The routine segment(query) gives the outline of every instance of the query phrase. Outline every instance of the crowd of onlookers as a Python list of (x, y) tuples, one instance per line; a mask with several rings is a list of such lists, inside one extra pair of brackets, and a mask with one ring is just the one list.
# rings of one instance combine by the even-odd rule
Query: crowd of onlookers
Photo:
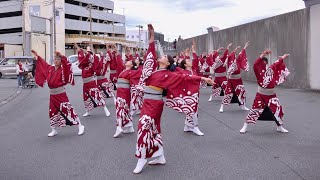
[[(25, 61), (25, 63), (21, 63), (23, 62), (19, 60), (16, 66), (16, 71), (17, 75), (18, 85), (21, 89), (21, 87), (25, 87), (25, 85), (31, 81), (34, 81), (34, 77), (35, 73), (36, 63), (33, 61), (32, 63), (28, 61)], [(32, 68), (29, 67), (33, 66), (32, 67)]]

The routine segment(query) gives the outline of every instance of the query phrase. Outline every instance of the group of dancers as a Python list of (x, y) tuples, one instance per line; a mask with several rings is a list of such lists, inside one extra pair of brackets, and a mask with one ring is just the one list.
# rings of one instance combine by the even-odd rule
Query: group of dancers
[[(150, 23), (148, 27), (149, 35), (149, 47), (146, 53), (139, 57), (137, 53), (133, 55), (126, 50), (126, 58), (124, 62), (115, 45), (107, 44), (107, 52), (105, 56), (101, 52), (100, 57), (94, 54), (89, 46), (84, 51), (75, 43), (78, 53), (79, 66), (82, 70), (83, 92), (83, 100), (86, 111), (84, 117), (90, 116), (92, 108), (103, 107), (105, 113), (108, 118), (110, 114), (105, 102), (109, 98), (113, 98), (116, 108), (116, 131), (113, 137), (117, 138), (122, 134), (134, 133), (132, 115), (140, 114), (137, 129), (136, 156), (138, 160), (134, 173), (140, 173), (150, 157), (155, 159), (147, 163), (151, 165), (166, 163), (161, 133), (161, 117), (164, 105), (185, 114), (184, 132), (192, 132), (200, 136), (205, 135), (200, 130), (198, 124), (198, 112), (200, 89), (208, 84), (212, 86), (212, 92), (209, 101), (214, 97), (223, 96), (219, 112), (224, 112), (224, 105), (229, 105), (234, 102), (239, 104), (243, 110), (250, 110), (245, 106), (246, 98), (246, 92), (241, 77), (241, 70), (249, 71), (249, 66), (246, 54), (249, 41), (237, 56), (237, 51), (240, 47), (229, 53), (229, 49), (233, 44), (229, 44), (223, 53), (221, 53), (222, 47), (208, 54), (197, 55), (194, 42), (191, 47), (192, 57), (190, 59), (190, 48), (183, 52), (178, 56), (161, 55), (157, 50), (154, 39), (154, 28)], [(32, 50), (37, 60), (35, 79), (37, 84), (42, 87), (47, 82), (50, 92), (50, 99), (49, 112), (51, 131), (47, 136), (52, 137), (58, 134), (57, 129), (59, 127), (78, 125), (78, 135), (82, 135), (85, 129), (73, 107), (69, 102), (65, 87), (68, 84), (74, 85), (74, 79), (70, 62), (60, 53), (56, 51), (53, 66), (49, 65), (36, 51)], [(289, 132), (282, 126), (283, 111), (273, 87), (284, 82), (289, 73), (284, 61), (289, 56), (287, 53), (269, 67), (267, 56), (272, 52), (266, 49), (255, 62), (253, 68), (257, 79), (258, 89), (255, 99), (240, 133), (246, 133), (249, 122), (254, 124), (258, 120), (272, 120), (276, 122), (278, 132)], [(110, 68), (110, 78), (105, 77)]]

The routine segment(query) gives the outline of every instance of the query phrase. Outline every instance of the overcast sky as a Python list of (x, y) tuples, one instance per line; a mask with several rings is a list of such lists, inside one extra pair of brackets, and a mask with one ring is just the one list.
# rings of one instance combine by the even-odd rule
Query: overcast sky
[(227, 28), (265, 18), (305, 8), (304, 2), (301, 0), (113, 0), (115, 4), (115, 13), (125, 14), (127, 29), (138, 29), (135, 25), (143, 25), (146, 30), (146, 24), (151, 23), (154, 25), (156, 31), (164, 33), (166, 41), (170, 38), (171, 41), (181, 35), (183, 39), (207, 33), (207, 27), (214, 26), (218, 27), (221, 29)]

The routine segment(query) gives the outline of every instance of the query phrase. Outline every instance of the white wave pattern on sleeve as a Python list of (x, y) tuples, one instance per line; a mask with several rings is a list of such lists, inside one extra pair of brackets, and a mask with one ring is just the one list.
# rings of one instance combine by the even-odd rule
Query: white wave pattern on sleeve
[(153, 71), (154, 63), (155, 63), (154, 61), (154, 57), (152, 52), (149, 52), (148, 56), (147, 54), (146, 60), (143, 66), (142, 74), (140, 78), (139, 83), (140, 86), (144, 86), (145, 85), (145, 81), (150, 77)]

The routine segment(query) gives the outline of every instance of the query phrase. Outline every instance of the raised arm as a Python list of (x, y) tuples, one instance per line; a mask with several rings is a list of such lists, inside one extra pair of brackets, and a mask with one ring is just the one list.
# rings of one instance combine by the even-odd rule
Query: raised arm
[(34, 50), (31, 51), (36, 58), (36, 71), (35, 78), (36, 82), (39, 86), (43, 87), (45, 82), (46, 82), (50, 66), (43, 58), (39, 56), (37, 52)]
[(72, 70), (72, 66), (70, 62), (68, 61), (67, 57), (66, 57), (59, 52), (56, 52), (55, 54), (60, 57), (61, 61), (61, 67), (63, 72), (62, 77), (63, 77), (62, 81), (66, 84), (67, 84), (70, 83), (68, 84), (74, 85), (74, 83), (75, 85), (74, 78)]
[(246, 49), (249, 45), (249, 40), (245, 45), (243, 49), (240, 53), (237, 59), (237, 64), (239, 69), (240, 68), (246, 71), (249, 71), (249, 64), (247, 59), (246, 50)]
[(149, 38), (149, 46), (145, 61), (143, 66), (141, 78), (140, 77), (139, 84), (140, 86), (144, 86), (145, 85), (145, 81), (149, 78), (154, 70), (156, 70), (157, 66), (156, 57), (155, 45), (154, 40), (154, 29), (152, 25), (150, 24), (148, 24)]

